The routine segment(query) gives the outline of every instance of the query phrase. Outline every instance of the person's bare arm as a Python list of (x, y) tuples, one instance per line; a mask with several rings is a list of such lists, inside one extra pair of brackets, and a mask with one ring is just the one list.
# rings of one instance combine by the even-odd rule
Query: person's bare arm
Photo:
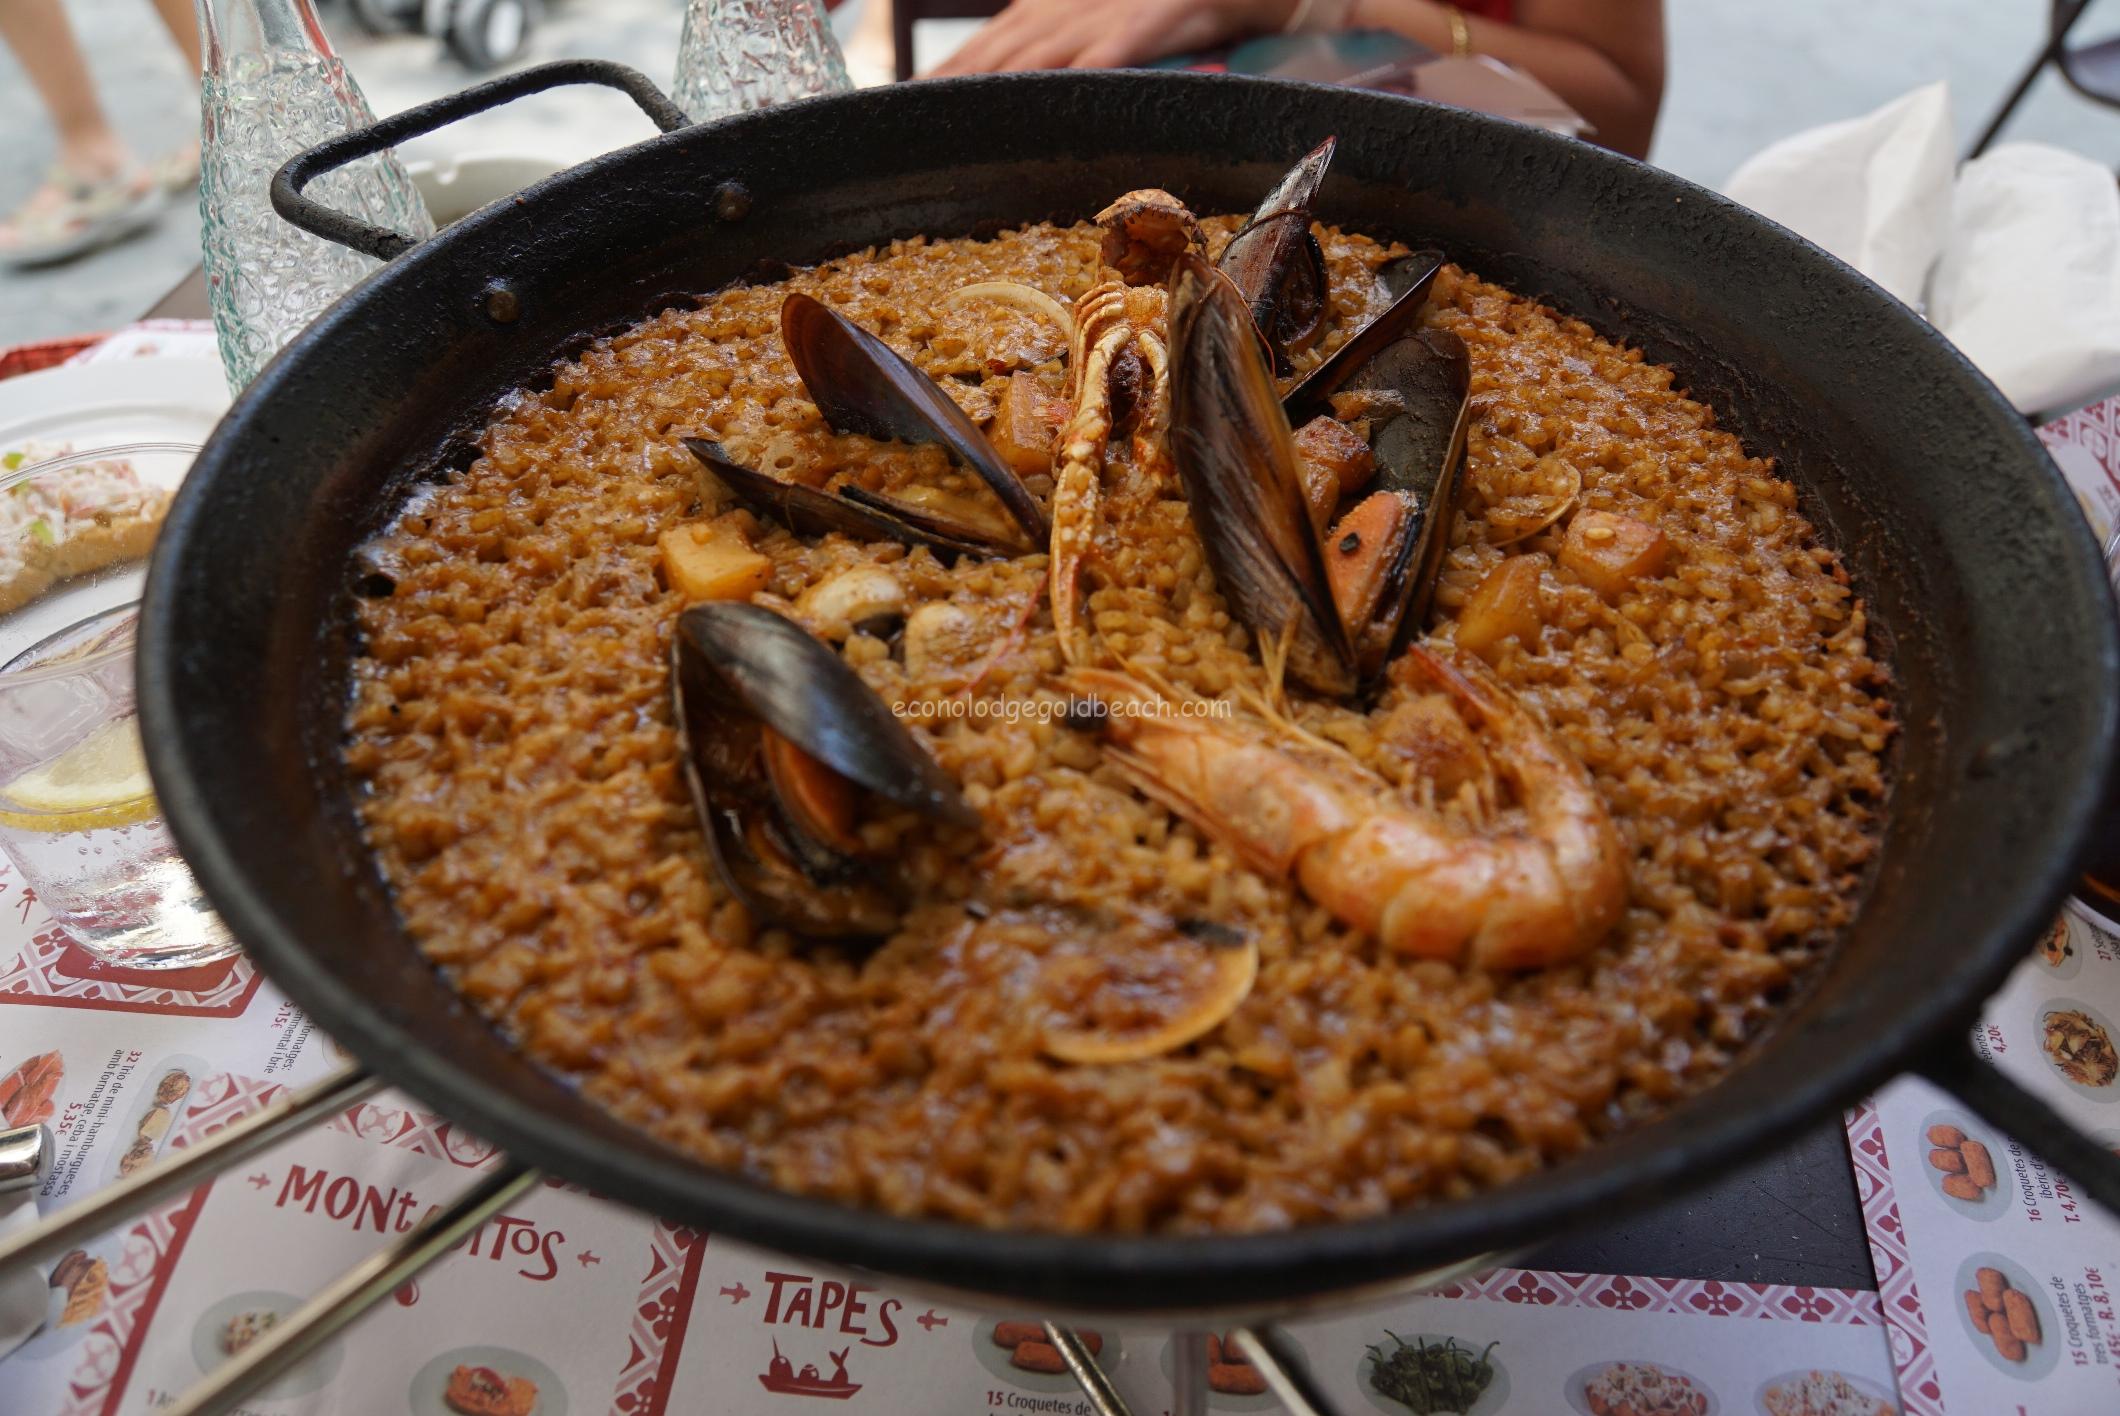
[[(1596, 126), (1599, 141), (1635, 156), (1646, 156), (1661, 98), (1664, 69), (1662, 0), (1518, 0), (1515, 24), (1466, 18), (1473, 48), (1532, 73)], [(1297, 0), (1016, 0), (933, 72), (937, 75), (1063, 67), (1113, 67), (1200, 49), (1250, 34), (1277, 31), (1289, 22)], [(1446, 7), (1435, 0), (1353, 0), (1340, 22), (1350, 27), (1396, 30), (1444, 54), (1453, 49), (1452, 29)]]
[(1014, 0), (1005, 10), (984, 25), (955, 53), (932, 71), (933, 76), (1026, 69), (1120, 67), (1167, 55), (1202, 49), (1249, 34), (1277, 30), (1286, 24), (1297, 0)]
[[(1665, 65), (1662, 0), (1517, 0), (1515, 22), (1506, 24), (1468, 15), (1467, 25), (1474, 50), (1511, 64), (1538, 78), (1594, 125), (1599, 142), (1639, 158), (1647, 155), (1662, 94)], [(1444, 6), (1432, 0), (1355, 0), (1346, 22), (1352, 27), (1390, 29), (1409, 36), (1444, 54), (1452, 50), (1452, 29)]]

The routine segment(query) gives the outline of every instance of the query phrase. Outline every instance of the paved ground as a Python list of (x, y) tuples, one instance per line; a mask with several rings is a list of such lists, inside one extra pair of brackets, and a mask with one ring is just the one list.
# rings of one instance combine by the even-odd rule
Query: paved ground
[[(1840, 0), (1672, 0), (1672, 81), (1654, 156), (1658, 162), (1700, 182), (1718, 184), (1742, 158), (1777, 137), (1813, 124), (1864, 112), (1923, 82), (1946, 77), (1952, 84), (1962, 139), (1969, 139), (2035, 46), (2047, 11), (2045, 0), (1896, 0), (1886, 5), (1855, 6)], [(197, 219), (188, 198), (151, 234), (57, 272), (0, 276), (0, 344), (113, 325), (148, 306), (196, 261)], [(145, 153), (167, 146), (196, 127), (194, 91), (145, 0), (66, 0), (117, 123)], [(679, 0), (546, 0), (551, 10), (533, 56), (600, 55), (625, 59), (660, 79), (671, 70), (678, 24)], [(456, 151), (529, 148), (572, 159), (645, 135), (646, 124), (622, 98), (542, 99), (534, 112), (489, 115), (462, 130), (447, 146)], [(468, 78), (424, 38), (371, 39), (354, 31), (341, 8), (327, 3), (324, 16), (376, 108), (385, 112), (461, 86)], [(49, 161), (49, 138), (34, 97), (10, 55), (0, 55), (0, 210), (28, 192)], [(2024, 109), (2011, 135), (2059, 143), (2120, 166), (2120, 115), (2090, 107), (2048, 77)], [(2084, 25), (2089, 33), (2120, 29), (2120, 3), (2108, 0)]]

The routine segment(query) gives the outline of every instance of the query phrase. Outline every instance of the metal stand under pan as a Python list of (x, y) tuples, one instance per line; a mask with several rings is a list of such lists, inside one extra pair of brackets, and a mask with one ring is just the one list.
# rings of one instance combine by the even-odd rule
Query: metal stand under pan
[[(542, 1181), (540, 1171), (506, 1160), (463, 1194), (331, 1282), (293, 1313), (161, 1410), (164, 1416), (220, 1416), (280, 1376)], [(156, 1204), (170, 1200), (315, 1123), (355, 1106), (382, 1088), (382, 1081), (358, 1068), (290, 1094), (212, 1135), (1, 1241), (0, 1272), (48, 1260)], [(1173, 1416), (1205, 1416), (1208, 1396), (1208, 1329), (1226, 1325), (1227, 1341), (1252, 1366), (1290, 1416), (1332, 1416), (1332, 1409), (1277, 1331), (1254, 1311), (1219, 1313), (1204, 1311), (1182, 1314), (1173, 1353)], [(1045, 1321), (1045, 1332), (1097, 1416), (1134, 1416), (1088, 1347), (1064, 1323), (1086, 1314)], [(0, 1194), (36, 1187), (47, 1175), (56, 1145), (50, 1131), (39, 1125), (0, 1131)], [(1498, 1260), (1489, 1255), (1301, 1306), (1338, 1307), (1431, 1287)], [(1006, 1306), (1001, 1296), (912, 1284), (946, 1301), (976, 1309)]]

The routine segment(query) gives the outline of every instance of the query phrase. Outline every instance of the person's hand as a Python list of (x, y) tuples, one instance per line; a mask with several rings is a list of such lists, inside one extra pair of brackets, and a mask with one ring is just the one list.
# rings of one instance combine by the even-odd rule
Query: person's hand
[(1014, 0), (1007, 9), (984, 25), (962, 48), (931, 72), (936, 76), (1027, 69), (1120, 67), (1171, 54), (1198, 51), (1244, 35), (1278, 30), (1287, 23), (1296, 0)]

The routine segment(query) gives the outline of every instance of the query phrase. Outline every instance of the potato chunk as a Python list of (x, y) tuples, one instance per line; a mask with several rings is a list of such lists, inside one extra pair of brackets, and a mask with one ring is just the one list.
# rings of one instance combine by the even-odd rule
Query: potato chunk
[(1632, 517), (1598, 510), (1579, 511), (1570, 521), (1559, 556), (1560, 563), (1604, 598), (1613, 598), (1637, 580), (1661, 575), (1669, 550), (1667, 538), (1657, 527)]
[(995, 416), (988, 430), (988, 438), (1002, 459), (1018, 476), (1027, 477), (1051, 470), (1053, 440), (1068, 412), (1066, 401), (1050, 395), (1035, 374), (1019, 370), (1011, 376), (996, 406)]
[(1542, 557), (1528, 554), (1508, 557), (1490, 570), (1469, 597), (1456, 625), (1455, 643), (1491, 662), (1502, 642), (1514, 636), (1526, 651), (1537, 652), (1544, 621), (1544, 601), (1541, 577)]
[(665, 530), (658, 539), (667, 582), (689, 600), (745, 600), (768, 584), (772, 562), (752, 549), (743, 534), (734, 527), (696, 521)]
[(1340, 500), (1366, 483), (1375, 470), (1374, 454), (1364, 437), (1354, 429), (1332, 417), (1321, 415), (1294, 432), (1294, 440), (1299, 459), (1299, 469), (1314, 528), (1322, 534)]

